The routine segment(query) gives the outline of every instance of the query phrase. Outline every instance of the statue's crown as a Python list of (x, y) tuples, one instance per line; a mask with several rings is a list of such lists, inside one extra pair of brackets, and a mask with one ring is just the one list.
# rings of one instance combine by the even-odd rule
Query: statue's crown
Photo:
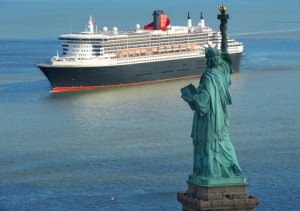
[(205, 56), (207, 59), (210, 58), (215, 57), (220, 55), (220, 53), (218, 49), (214, 47), (209, 46), (209, 47), (205, 49)]

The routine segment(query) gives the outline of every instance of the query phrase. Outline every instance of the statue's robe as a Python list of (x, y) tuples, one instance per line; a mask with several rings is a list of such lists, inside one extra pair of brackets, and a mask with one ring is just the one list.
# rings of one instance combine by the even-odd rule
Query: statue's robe
[(209, 178), (222, 178), (238, 176), (242, 174), (242, 172), (238, 164), (234, 148), (230, 140), (229, 133), (229, 122), (230, 114), (227, 106), (232, 103), (229, 87), (231, 83), (230, 75), (232, 72), (229, 55), (224, 55), (219, 66), (206, 70), (202, 77), (194, 99), (195, 111), (193, 123), (192, 135), (194, 147), (194, 166), (193, 177)]

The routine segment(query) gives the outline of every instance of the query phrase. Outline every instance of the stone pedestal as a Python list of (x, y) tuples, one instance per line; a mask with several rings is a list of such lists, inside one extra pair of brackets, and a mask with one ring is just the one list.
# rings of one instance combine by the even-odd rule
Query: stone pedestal
[(234, 185), (212, 186), (204, 186), (193, 183), (188, 181), (188, 190), (184, 193), (177, 193), (177, 200), (182, 203), (183, 207), (183, 211), (216, 211), (220, 210), (235, 211), (249, 211), (253, 209), (258, 206), (258, 198), (253, 196), (249, 195), (246, 184)]

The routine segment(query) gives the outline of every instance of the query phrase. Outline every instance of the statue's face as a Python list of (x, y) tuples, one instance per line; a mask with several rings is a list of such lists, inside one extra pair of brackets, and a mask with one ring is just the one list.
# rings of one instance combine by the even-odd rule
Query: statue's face
[(207, 58), (206, 65), (207, 63), (207, 67), (211, 69), (218, 66), (220, 63), (220, 57), (218, 56), (214, 56), (216, 57)]

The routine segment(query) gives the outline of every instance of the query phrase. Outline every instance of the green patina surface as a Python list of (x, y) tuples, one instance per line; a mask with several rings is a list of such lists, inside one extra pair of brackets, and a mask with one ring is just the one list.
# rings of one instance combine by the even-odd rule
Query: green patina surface
[(228, 105), (232, 104), (232, 100), (229, 88), (231, 84), (231, 80), (230, 76), (232, 72), (231, 58), (227, 51), (227, 20), (229, 16), (224, 8), (220, 7), (221, 14), (217, 17), (221, 20), (220, 29), (222, 34), (221, 53), (218, 49), (211, 47), (206, 48), (205, 54), (207, 61), (207, 68), (201, 78), (198, 89), (190, 85), (182, 89), (182, 97), (190, 106), (194, 113), (193, 125), (191, 137), (193, 138), (194, 152), (194, 159), (193, 174), (189, 176), (189, 181), (195, 183), (202, 185), (209, 186), (242, 184), (246, 184), (246, 178), (242, 176), (242, 171), (238, 163), (234, 148), (231, 142), (229, 134), (229, 124), (230, 114), (228, 109)]

